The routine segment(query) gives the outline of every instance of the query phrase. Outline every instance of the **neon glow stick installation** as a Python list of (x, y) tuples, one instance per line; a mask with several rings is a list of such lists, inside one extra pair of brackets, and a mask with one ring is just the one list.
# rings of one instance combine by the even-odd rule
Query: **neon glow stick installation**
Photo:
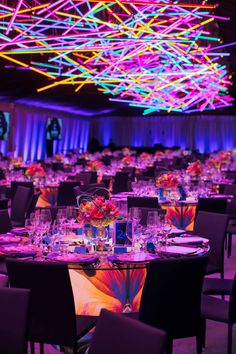
[(88, 1), (70, 0), (47, 1), (41, 0), (17, 0), (13, 8), (10, 0), (0, 4), (0, 57), (13, 65), (21, 66), (45, 77), (45, 86), (37, 88), (39, 92), (61, 85), (73, 85), (77, 93), (84, 85), (93, 84), (113, 101), (124, 102), (130, 105), (142, 108), (144, 114), (161, 111), (186, 113), (216, 109), (232, 105), (233, 100), (227, 91), (231, 84), (224, 58), (229, 55), (217, 36), (217, 19), (228, 20), (215, 15), (214, 10), (216, 6), (203, 1), (195, 0), (193, 4), (188, 1), (158, 0), (123, 0), (105, 1), (93, 0)]

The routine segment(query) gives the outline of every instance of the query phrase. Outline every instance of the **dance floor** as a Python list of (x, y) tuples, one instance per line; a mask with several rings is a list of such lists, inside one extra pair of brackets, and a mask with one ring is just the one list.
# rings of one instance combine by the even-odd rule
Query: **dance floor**
[[(227, 330), (227, 326), (224, 324), (211, 321), (207, 321), (207, 326), (206, 347), (203, 353), (206, 354), (226, 354), (226, 346)], [(195, 338), (186, 338), (188, 339), (174, 340), (173, 354), (196, 354)], [(225, 258), (225, 278), (233, 278), (236, 270), (236, 234), (233, 238), (232, 256), (228, 259), (226, 254)], [(46, 344), (45, 349), (45, 354), (57, 354), (61, 352)], [(236, 352), (236, 325), (233, 332), (233, 352)], [(36, 350), (36, 354), (39, 354), (39, 349), (37, 346)]]

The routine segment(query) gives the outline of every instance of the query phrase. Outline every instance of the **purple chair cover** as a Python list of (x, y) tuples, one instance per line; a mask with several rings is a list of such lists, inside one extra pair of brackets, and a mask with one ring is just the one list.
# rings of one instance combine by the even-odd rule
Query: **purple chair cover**
[(110, 312), (107, 310), (103, 309), (97, 321), (96, 328), (88, 354), (145, 354), (143, 353), (152, 354), (160, 354), (164, 353), (164, 349), (167, 336), (164, 332), (133, 319), (127, 317), (123, 315)]
[(29, 310), (30, 294), (30, 290), (26, 289), (18, 289), (0, 288), (0, 312), (1, 316), (0, 325), (0, 353), (5, 354), (23, 354), (27, 353), (27, 334), (28, 326)]

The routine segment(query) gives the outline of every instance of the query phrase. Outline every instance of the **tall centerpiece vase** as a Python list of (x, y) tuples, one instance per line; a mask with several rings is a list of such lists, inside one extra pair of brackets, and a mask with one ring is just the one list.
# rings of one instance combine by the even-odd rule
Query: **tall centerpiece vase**
[(80, 195), (77, 199), (78, 205), (78, 218), (79, 223), (84, 224), (89, 224), (91, 227), (92, 241), (95, 247), (95, 252), (99, 251), (103, 253), (105, 249), (105, 244), (108, 240), (109, 234), (108, 229), (110, 224), (111, 224), (117, 219), (119, 215), (119, 211), (115, 205), (109, 200), (107, 200), (103, 197), (94, 197), (90, 195)]

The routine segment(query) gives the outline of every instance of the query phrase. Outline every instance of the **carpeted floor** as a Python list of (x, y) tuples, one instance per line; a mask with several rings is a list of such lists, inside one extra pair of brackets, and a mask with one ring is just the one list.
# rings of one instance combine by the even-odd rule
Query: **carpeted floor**
[[(203, 354), (226, 354), (227, 325), (211, 321), (207, 321), (206, 347)], [(196, 352), (195, 338), (189, 338), (187, 339), (175, 340), (173, 354), (195, 354)], [(229, 258), (225, 257), (225, 278), (233, 278), (236, 271), (236, 236), (234, 236), (233, 239), (232, 256)], [(50, 345), (45, 345), (45, 354), (56, 354), (61, 353), (56, 350)], [(233, 334), (233, 353), (236, 353), (236, 325)], [(38, 348), (36, 348), (36, 354), (39, 354)]]

